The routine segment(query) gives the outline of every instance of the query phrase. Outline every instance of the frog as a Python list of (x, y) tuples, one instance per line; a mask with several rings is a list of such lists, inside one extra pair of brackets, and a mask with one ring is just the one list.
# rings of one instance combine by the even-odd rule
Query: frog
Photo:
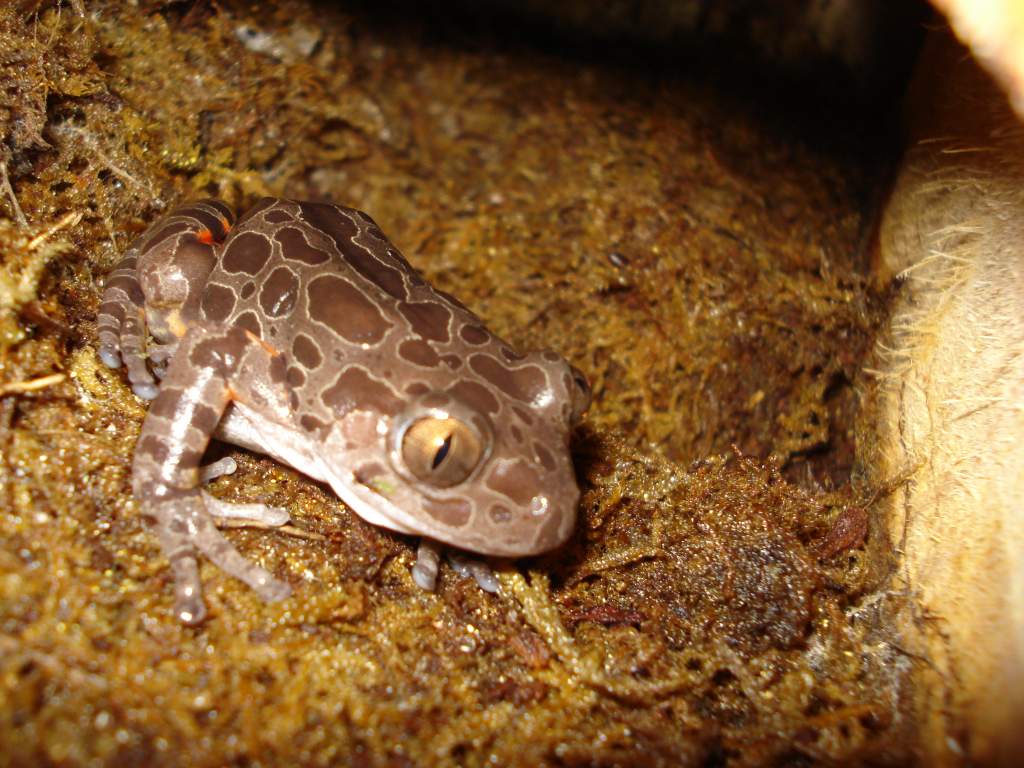
[(287, 510), (256, 503), (234, 504), (216, 498), (202, 487), (215, 472), (200, 463), (213, 438), (268, 456), (327, 486), (356, 515), (375, 526), (421, 538), (411, 578), (422, 589), (435, 589), (442, 548), (453, 548), (452, 565), (491, 592), (498, 587), (483, 558), (515, 558), (546, 553), (563, 545), (574, 532), (580, 493), (570, 450), (570, 437), (590, 405), (591, 391), (585, 375), (554, 350), (519, 352), (488, 329), (481, 319), (451, 295), (430, 285), (365, 212), (328, 202), (264, 198), (239, 217), (221, 200), (205, 199), (175, 207), (133, 241), (107, 277), (97, 318), (97, 358), (110, 369), (124, 367), (132, 392), (150, 403), (134, 450), (131, 473), (132, 495), (154, 532), (174, 578), (174, 614), (184, 625), (198, 625), (208, 617), (199, 571), (200, 556), (250, 587), (267, 603), (290, 596), (291, 584), (243, 556), (220, 531), (219, 520), (238, 516), (272, 528), (290, 520)]

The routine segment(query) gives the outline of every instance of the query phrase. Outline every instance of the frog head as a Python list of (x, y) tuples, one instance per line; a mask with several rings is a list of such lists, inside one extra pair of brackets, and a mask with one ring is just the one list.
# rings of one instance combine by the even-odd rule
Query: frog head
[(590, 392), (584, 375), (550, 350), (519, 356), (506, 351), (508, 347), (496, 341), (494, 350), (472, 352), (456, 375), (446, 367), (405, 388), (415, 393), (399, 411), (389, 415), (373, 408), (354, 408), (339, 420), (327, 438), (326, 453), (344, 460), (332, 461), (324, 474), (335, 490), (363, 519), (400, 531), (426, 536), (476, 553), (501, 556), (522, 556), (542, 553), (563, 544), (574, 529), (580, 492), (569, 452), (570, 433), (589, 405)]

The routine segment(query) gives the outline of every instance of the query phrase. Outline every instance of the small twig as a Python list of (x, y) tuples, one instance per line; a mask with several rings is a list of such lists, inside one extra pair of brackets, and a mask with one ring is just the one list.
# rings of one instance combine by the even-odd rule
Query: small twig
[(269, 525), (256, 520), (241, 518), (226, 519), (220, 518), (215, 520), (217, 528), (223, 529), (255, 528), (257, 529), (279, 531), (293, 537), (319, 541), (326, 540), (326, 537), (319, 533), (302, 529), (290, 524), (280, 525)]
[(27, 248), (29, 250), (34, 250), (44, 243), (57, 232), (70, 226), (74, 226), (80, 221), (84, 214), (81, 212), (70, 212), (65, 215), (49, 228), (29, 241)]
[(12, 394), (20, 394), (40, 390), (58, 384), (66, 379), (65, 374), (58, 373), (27, 381), (12, 382), (4, 384), (0, 384), (0, 396), (4, 396)]
[(28, 222), (19, 204), (12, 186), (9, 179), (6, 162), (0, 162), (0, 184), (10, 200), (17, 222), (22, 228), (28, 228)]

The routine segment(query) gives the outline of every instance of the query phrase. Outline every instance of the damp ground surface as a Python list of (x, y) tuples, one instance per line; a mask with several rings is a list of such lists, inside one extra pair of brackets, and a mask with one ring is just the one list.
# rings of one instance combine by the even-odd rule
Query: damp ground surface
[[(0, 162), (0, 624), (0, 765), (794, 765), (899, 761), (898, 654), (871, 620), (877, 564), (863, 548), (873, 493), (850, 482), (858, 370), (882, 314), (865, 286), (861, 254), (880, 166), (840, 132), (826, 141), (787, 121), (767, 95), (724, 90), (698, 78), (568, 55), (335, 6), (77, 2), (8, 4), (0, 12)], [(129, 462), (146, 407), (94, 354), (100, 281), (133, 238), (176, 203), (213, 194), (242, 209), (265, 194), (334, 201), (368, 211), (427, 279), (460, 298), (517, 348), (554, 347), (589, 376), (596, 399), (572, 446), (584, 494), (578, 531), (563, 551), (499, 567), (500, 593), (490, 596), (444, 567), (436, 594), (416, 589), (409, 575), (416, 542), (366, 525), (323, 487), (265, 457), (219, 445), (209, 453), (236, 457), (240, 470), (211, 487), (222, 498), (285, 506), (296, 531), (234, 530), (232, 541), (293, 586), (294, 597), (272, 607), (206, 563), (202, 571), (212, 618), (197, 630), (174, 623), (169, 569), (130, 496)]]

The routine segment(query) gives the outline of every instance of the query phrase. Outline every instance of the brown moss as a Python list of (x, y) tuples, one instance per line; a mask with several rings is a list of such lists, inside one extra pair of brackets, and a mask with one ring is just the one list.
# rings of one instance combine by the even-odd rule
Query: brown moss
[[(1, 98), (7, 169), (28, 224), (0, 229), (4, 275), (23, 275), (31, 239), (72, 213), (59, 238), (70, 244), (6, 310), (17, 330), (0, 360), (2, 383), (64, 372), (66, 380), (36, 392), (0, 394), (0, 739), (12, 764), (467, 764), (673, 764), (855, 761), (897, 755), (890, 698), (896, 657), (863, 620), (872, 573), (854, 526), (866, 505), (849, 484), (825, 494), (817, 483), (845, 482), (852, 458), (848, 430), (853, 379), (878, 315), (857, 272), (858, 200), (870, 181), (858, 158), (826, 153), (764, 123), (757, 104), (682, 81), (664, 81), (529, 51), (443, 43), (414, 25), (396, 32), (324, 7), (92, 3), (0, 9), (0, 54), (19, 71)], [(589, 375), (597, 397), (575, 447), (586, 490), (578, 533), (566, 550), (501, 571), (502, 593), (491, 597), (445, 568), (438, 594), (422, 593), (409, 579), (413, 543), (365, 524), (316, 484), (265, 459), (230, 448), (241, 469), (213, 486), (219, 496), (285, 506), (312, 538), (249, 529), (230, 532), (242, 550), (294, 584), (295, 597), (272, 607), (204, 564), (212, 620), (193, 631), (171, 620), (169, 572), (130, 497), (129, 456), (145, 411), (118, 374), (98, 365), (93, 348), (97, 280), (152, 217), (182, 199), (213, 193), (242, 206), (261, 193), (337, 200), (369, 211), (428, 278), (462, 298), (516, 344), (558, 348)]]

